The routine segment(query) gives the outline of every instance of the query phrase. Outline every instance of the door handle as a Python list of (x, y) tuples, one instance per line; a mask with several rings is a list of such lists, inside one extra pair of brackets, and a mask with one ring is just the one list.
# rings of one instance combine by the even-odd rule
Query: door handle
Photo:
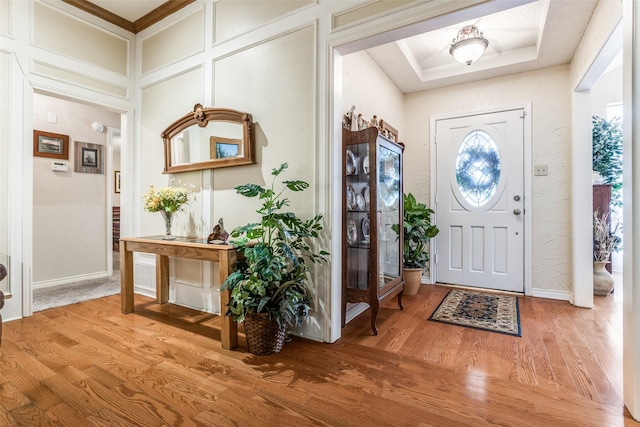
[(521, 210), (516, 208), (516, 209), (513, 210), (513, 212), (515, 215), (519, 215), (521, 214)]

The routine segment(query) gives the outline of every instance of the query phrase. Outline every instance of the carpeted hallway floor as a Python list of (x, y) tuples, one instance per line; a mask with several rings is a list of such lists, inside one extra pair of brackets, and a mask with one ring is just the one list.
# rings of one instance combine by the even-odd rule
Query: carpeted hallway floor
[(42, 311), (48, 309), (77, 303), (116, 294), (120, 292), (120, 283), (119, 252), (113, 252), (113, 274), (109, 277), (98, 279), (69, 283), (46, 288), (33, 290), (33, 312)]

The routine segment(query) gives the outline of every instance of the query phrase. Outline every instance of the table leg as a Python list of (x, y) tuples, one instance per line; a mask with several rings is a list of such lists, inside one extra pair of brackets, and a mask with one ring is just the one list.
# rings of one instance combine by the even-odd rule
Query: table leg
[(156, 302), (159, 304), (164, 304), (168, 302), (169, 298), (169, 260), (168, 256), (160, 255), (156, 255)]
[[(237, 323), (229, 316), (225, 316), (230, 299), (228, 290), (221, 290), (220, 295), (221, 324), (222, 326), (221, 335), (222, 347), (226, 349), (232, 349), (238, 346), (238, 340)], [(221, 253), (219, 260), (219, 267), (220, 285), (222, 286), (228, 275), (232, 273), (236, 263), (236, 251), (227, 251), (223, 254)]]
[(125, 241), (120, 241), (120, 257), (121, 279), (121, 312), (124, 314), (134, 312), (134, 293), (133, 264), (133, 252), (127, 250)]

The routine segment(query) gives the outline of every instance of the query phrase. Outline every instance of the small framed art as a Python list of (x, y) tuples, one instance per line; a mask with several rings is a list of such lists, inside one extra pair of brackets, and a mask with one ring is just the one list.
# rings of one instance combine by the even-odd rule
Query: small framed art
[(75, 151), (74, 168), (75, 172), (88, 173), (103, 174), (103, 147), (102, 145), (83, 142), (75, 141)]
[(115, 193), (120, 193), (121, 185), (121, 175), (120, 171), (114, 171), (114, 189)]
[(69, 136), (65, 135), (34, 130), (34, 142), (33, 155), (35, 156), (62, 159), (69, 159)]

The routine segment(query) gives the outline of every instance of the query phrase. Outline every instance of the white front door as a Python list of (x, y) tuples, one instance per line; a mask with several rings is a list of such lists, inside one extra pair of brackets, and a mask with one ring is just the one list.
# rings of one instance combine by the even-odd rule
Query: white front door
[(436, 282), (510, 291), (524, 292), (524, 156), (524, 109), (515, 110), (436, 120), (436, 223), (440, 230), (436, 240)]

